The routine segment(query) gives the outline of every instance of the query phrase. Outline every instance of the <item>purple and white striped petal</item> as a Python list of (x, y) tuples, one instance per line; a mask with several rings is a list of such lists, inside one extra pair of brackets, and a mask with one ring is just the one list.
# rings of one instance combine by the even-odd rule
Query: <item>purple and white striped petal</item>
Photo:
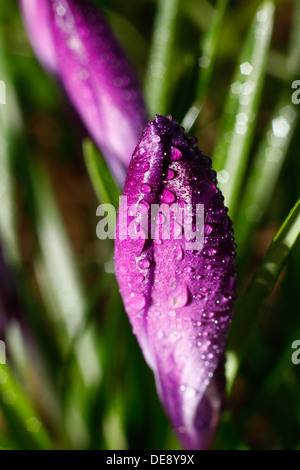
[[(154, 372), (159, 396), (183, 447), (187, 449), (205, 449), (210, 447), (223, 408), (225, 383), (224, 367), (227, 332), (231, 320), (235, 293), (235, 248), (232, 225), (223, 202), (223, 197), (216, 186), (216, 175), (211, 166), (211, 162), (197, 147), (195, 138), (189, 138), (184, 131), (176, 122), (157, 114), (154, 121), (149, 123), (133, 155), (129, 168), (123, 194), (127, 199), (126, 204), (119, 208), (115, 252), (116, 275), (127, 313), (146, 360)], [(172, 218), (170, 238), (165, 237), (162, 231), (156, 239), (151, 238), (151, 208), (162, 203), (173, 208), (193, 207), (190, 215), (192, 230), (196, 229), (195, 209), (197, 205), (204, 205), (204, 244), (198, 249), (187, 249), (187, 241), (193, 239), (187, 233), (186, 226), (179, 223), (176, 217)], [(163, 215), (155, 220), (162, 225), (166, 222)], [(135, 223), (136, 231), (131, 228)], [(126, 226), (128, 230), (124, 237)]]
[(44, 0), (40, 3), (32, 0), (21, 0), (22, 9), (32, 45), (41, 61), (55, 71), (61, 80), (71, 101), (81, 117), (91, 135), (101, 150), (118, 182), (123, 184), (132, 153), (147, 121), (147, 113), (136, 74), (127, 57), (103, 17), (88, 1), (78, 0)]

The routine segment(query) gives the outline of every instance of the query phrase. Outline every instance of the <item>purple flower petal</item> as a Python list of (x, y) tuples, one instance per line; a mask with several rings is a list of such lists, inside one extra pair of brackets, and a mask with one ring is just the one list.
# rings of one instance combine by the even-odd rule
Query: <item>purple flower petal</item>
[(59, 75), (70, 99), (80, 115), (88, 130), (100, 148), (119, 183), (123, 184), (127, 168), (133, 151), (147, 121), (147, 114), (143, 98), (135, 72), (106, 22), (100, 14), (89, 2), (81, 0), (43, 0), (40, 8), (32, 8), (32, 0), (21, 0), (22, 7), (32, 44), (41, 60)]
[(35, 52), (38, 58), (45, 68), (53, 73), (57, 73), (57, 68), (58, 68), (52, 33), (50, 26), (51, 20), (51, 13), (49, 0), (19, 0), (22, 14), (26, 28), (29, 33), (31, 42)]
[[(176, 122), (157, 114), (155, 121), (149, 123), (133, 155), (128, 172), (123, 195), (127, 197), (128, 219), (124, 219), (124, 208), (119, 208), (115, 252), (116, 274), (127, 313), (146, 360), (154, 372), (159, 395), (176, 433), (185, 449), (205, 449), (210, 447), (218, 423), (224, 400), (225, 379), (224, 374), (224, 356), (227, 331), (231, 320), (235, 293), (235, 249), (232, 226), (220, 192), (216, 187), (216, 174), (211, 168), (211, 162), (197, 147), (195, 138), (189, 138), (184, 131)], [(176, 203), (180, 207), (192, 205), (191, 222), (194, 228), (196, 222), (194, 217), (196, 204), (204, 204), (204, 245), (198, 249), (186, 249), (186, 242), (192, 237), (174, 221), (170, 238), (163, 236), (163, 232), (155, 239), (149, 237), (150, 211), (153, 204), (165, 203), (170, 206)], [(128, 229), (129, 234), (134, 234), (132, 227), (147, 212), (143, 220), (142, 238), (124, 237), (124, 228)], [(164, 226), (164, 214), (158, 221)]]

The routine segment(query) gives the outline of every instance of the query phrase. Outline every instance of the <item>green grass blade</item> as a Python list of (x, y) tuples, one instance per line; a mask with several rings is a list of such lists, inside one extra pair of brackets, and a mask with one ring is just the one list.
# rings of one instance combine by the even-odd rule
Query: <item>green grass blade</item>
[(0, 364), (0, 406), (10, 426), (11, 431), (15, 437), (17, 445), (24, 446), (28, 449), (52, 449), (55, 447), (38, 414), (29, 401), (22, 388), (17, 382), (7, 364)]
[(104, 158), (92, 141), (88, 139), (86, 139), (83, 144), (83, 151), (87, 169), (89, 176), (96, 194), (100, 203), (105, 204), (112, 204), (116, 209), (119, 205), (119, 197), (121, 194), (120, 190), (111, 174)]
[(291, 77), (297, 78), (299, 73), (300, 53), (300, 30), (299, 26), (300, 20), (300, 0), (295, 0), (294, 3), (293, 19), (291, 35), (289, 47), (289, 51), (287, 63), (287, 68), (289, 73)]
[(240, 191), (242, 186), (250, 148), (252, 140), (255, 117), (259, 106), (266, 67), (266, 62), (268, 54), (273, 24), (274, 7), (272, 2), (265, 2), (259, 7), (249, 33), (244, 44), (225, 107), (222, 123), (221, 137), (212, 156), (214, 167), (218, 172), (219, 186), (223, 193), (226, 204), (229, 208), (231, 217), (234, 217), (239, 198)]
[[(73, 340), (79, 335), (81, 331), (85, 331), (86, 322), (87, 306), (84, 290), (67, 235), (47, 176), (43, 168), (36, 163), (31, 170), (37, 214), (37, 231), (41, 254), (41, 263), (37, 277), (48, 307), (57, 320), (63, 325), (66, 336), (65, 341), (68, 348)], [(76, 343), (74, 347), (84, 381), (88, 384), (98, 383), (101, 376), (101, 370), (95, 340), (87, 330), (86, 334), (90, 337), (81, 338), (81, 343)], [(82, 350), (82, 344), (86, 345), (86, 354)]]
[(116, 212), (119, 205), (119, 199), (121, 193), (115, 181), (110, 172), (105, 160), (102, 155), (93, 143), (93, 142), (87, 139), (83, 144), (83, 152), (88, 173), (94, 189), (100, 204), (107, 204), (111, 205), (115, 208), (114, 212), (110, 210), (99, 213), (96, 211), (97, 215), (106, 215), (108, 236), (112, 239), (115, 231), (116, 217)]
[(152, 117), (155, 113), (166, 114), (168, 102), (168, 92), (170, 87), (171, 75), (171, 62), (176, 28), (177, 18), (179, 10), (180, 0), (158, 0), (158, 7), (155, 22), (152, 43), (150, 53), (148, 68), (146, 76), (145, 92), (149, 110)]
[(265, 136), (260, 145), (251, 167), (244, 192), (243, 192), (236, 223), (236, 238), (239, 254), (243, 253), (253, 229), (259, 222), (265, 213), (270, 201), (278, 180), (279, 174), (286, 157), (292, 137), (294, 133), (299, 116), (298, 108), (292, 105), (290, 91), (284, 93), (276, 107), (266, 131)]
[(64, 420), (68, 436), (74, 447), (85, 449), (89, 447), (91, 438), (87, 424), (91, 406), (94, 400), (94, 396), (102, 381), (102, 366), (99, 351), (99, 342), (98, 333), (93, 322), (89, 319), (90, 315), (88, 303), (74, 257), (52, 189), (46, 173), (42, 166), (36, 162), (31, 168), (31, 176), (34, 192), (36, 212), (36, 226), (40, 250), (40, 258), (35, 261), (36, 276), (45, 305), (59, 341), (65, 359), (62, 368), (64, 372), (64, 385), (68, 387), (65, 391)]
[(2, 92), (5, 103), (0, 104), (0, 195), (1, 199), (0, 222), (0, 235), (6, 258), (15, 266), (20, 266), (20, 256), (16, 225), (16, 204), (14, 190), (14, 177), (12, 169), (12, 160), (15, 137), (19, 134), (21, 126), (21, 120), (14, 89), (5, 65), (5, 58), (2, 51), (1, 38), (0, 39), (0, 58), (1, 82)]
[(254, 324), (257, 318), (263, 309), (268, 298), (276, 282), (284, 264), (300, 233), (300, 199), (299, 199), (284, 222), (275, 236), (251, 283), (246, 292), (237, 303), (236, 308), (236, 313), (230, 330), (229, 343), (229, 347), (238, 353), (244, 350)]
[(227, 8), (228, 0), (218, 0), (212, 19), (201, 43), (200, 48), (201, 51), (198, 62), (199, 66), (199, 78), (197, 88), (197, 98), (194, 104), (190, 108), (184, 118), (182, 124), (185, 128), (187, 132), (191, 131), (202, 109), (209, 85), (220, 41), (221, 32), (225, 13)]

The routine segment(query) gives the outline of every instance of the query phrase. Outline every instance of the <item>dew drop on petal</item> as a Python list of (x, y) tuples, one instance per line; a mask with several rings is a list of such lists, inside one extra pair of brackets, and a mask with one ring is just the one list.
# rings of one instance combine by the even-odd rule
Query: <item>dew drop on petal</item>
[(169, 305), (174, 308), (180, 308), (186, 306), (188, 302), (188, 290), (186, 285), (182, 285), (173, 293), (171, 295), (169, 299)]
[(150, 166), (149, 162), (145, 162), (144, 164), (143, 162), (142, 169), (145, 171), (143, 172), (147, 172), (149, 170)]
[(129, 185), (132, 189), (133, 188), (136, 186), (136, 180), (132, 179), (129, 181)]
[(151, 191), (151, 186), (149, 184), (145, 183), (144, 182), (141, 186), (141, 192), (145, 194), (149, 194)]
[(128, 301), (129, 305), (135, 310), (137, 311), (141, 310), (145, 306), (146, 302), (145, 296), (143, 294), (139, 293), (136, 294), (132, 293)]
[(170, 158), (172, 161), (176, 161), (181, 159), (182, 158), (182, 154), (180, 150), (178, 148), (171, 146), (171, 154)]
[(172, 180), (174, 178), (175, 174), (175, 172), (171, 169), (169, 169), (167, 173), (167, 180)]
[(210, 246), (207, 250), (207, 254), (209, 257), (214, 256), (217, 252), (217, 250), (215, 248), (211, 247)]
[(61, 5), (56, 8), (57, 15), (62, 17), (63, 16), (66, 14), (66, 9)]
[(150, 206), (148, 202), (146, 201), (142, 201), (140, 204), (140, 210), (142, 213), (146, 213), (149, 210)]
[(164, 189), (161, 194), (161, 202), (166, 203), (172, 203), (176, 201), (176, 197), (174, 193), (166, 189)]
[(148, 269), (150, 266), (150, 261), (147, 259), (143, 259), (138, 262), (138, 266), (142, 269)]
[(204, 228), (204, 232), (205, 236), (207, 236), (211, 234), (213, 230), (213, 227), (211, 225), (207, 224), (206, 224)]
[(165, 223), (166, 219), (165, 215), (160, 212), (159, 211), (158, 218), (158, 223), (161, 225)]
[(181, 246), (180, 245), (176, 245), (175, 249), (174, 250), (174, 254), (175, 258), (177, 261), (181, 261), (183, 258), (183, 251)]
[(174, 222), (174, 236), (175, 240), (177, 238), (181, 238), (182, 232), (183, 230), (182, 225), (181, 225), (175, 221)]
[(142, 274), (138, 274), (136, 277), (137, 281), (139, 282), (143, 282), (145, 278)]

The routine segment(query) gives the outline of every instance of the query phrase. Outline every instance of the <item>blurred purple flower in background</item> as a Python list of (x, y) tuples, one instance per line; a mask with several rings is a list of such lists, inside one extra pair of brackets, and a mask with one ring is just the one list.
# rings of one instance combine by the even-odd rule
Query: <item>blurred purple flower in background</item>
[(49, 70), (53, 73), (58, 73), (58, 67), (52, 32), (50, 27), (51, 21), (51, 13), (49, 0), (20, 0), (20, 3), (23, 16), (32, 45), (38, 58), (45, 68)]
[(101, 14), (86, 0), (19, 0), (25, 23), (32, 46), (43, 65), (59, 77), (71, 101), (78, 112), (91, 135), (99, 147), (119, 184), (123, 184), (132, 153), (148, 119), (145, 105), (136, 74), (128, 59)]
[[(154, 372), (159, 395), (176, 433), (185, 449), (208, 449), (211, 445), (225, 399), (224, 354), (228, 328), (231, 320), (235, 293), (235, 247), (231, 222), (223, 202), (223, 197), (216, 187), (216, 175), (211, 166), (211, 162), (197, 147), (195, 138), (189, 138), (184, 131), (176, 122), (157, 114), (155, 120), (148, 125), (133, 155), (128, 172), (123, 195), (127, 197), (128, 216), (127, 228), (133, 223), (139, 213), (132, 210), (135, 206), (140, 213), (147, 213), (148, 220), (152, 220), (150, 208), (154, 204), (177, 204), (182, 207), (189, 205), (194, 208), (191, 217), (195, 231), (195, 204), (204, 204), (204, 246), (198, 250), (186, 249), (187, 236), (184, 228), (180, 236), (180, 228), (174, 219), (170, 238), (147, 239), (147, 231), (141, 231), (138, 238), (121, 236), (121, 220), (124, 216), (119, 208), (115, 252), (116, 274), (127, 313), (146, 360)], [(164, 220), (157, 217), (158, 223), (164, 224)]]

